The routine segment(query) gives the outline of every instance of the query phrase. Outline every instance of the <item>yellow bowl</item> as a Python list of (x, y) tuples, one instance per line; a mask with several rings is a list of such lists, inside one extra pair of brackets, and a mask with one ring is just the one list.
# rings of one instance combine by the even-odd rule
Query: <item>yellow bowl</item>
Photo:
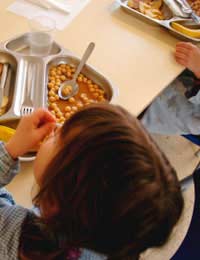
[(6, 126), (0, 125), (0, 141), (6, 142), (10, 140), (9, 139), (15, 134), (15, 129), (11, 128)]

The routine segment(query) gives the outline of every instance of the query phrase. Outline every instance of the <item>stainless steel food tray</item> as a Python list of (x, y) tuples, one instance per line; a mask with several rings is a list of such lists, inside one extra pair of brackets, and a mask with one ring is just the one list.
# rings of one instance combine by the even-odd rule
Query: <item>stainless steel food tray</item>
[[(171, 22), (178, 21), (192, 21), (191, 19), (187, 18), (182, 18), (174, 16), (173, 15), (171, 11), (170, 10), (168, 11), (169, 19), (165, 20), (160, 20), (152, 18), (134, 9), (130, 8), (127, 4), (128, 1), (126, 0), (117, 0), (122, 8), (124, 10), (133, 16), (134, 16), (150, 24), (158, 25), (163, 27), (167, 29), (171, 33), (177, 37), (177, 38), (185, 40), (189, 40), (197, 43), (200, 42), (200, 39), (194, 38), (181, 33), (175, 30), (170, 26)], [(169, 13), (171, 12), (171, 14)]]
[[(72, 64), (77, 65), (80, 59), (71, 53), (71, 51), (64, 48), (57, 43), (55, 41), (51, 52), (49, 56), (43, 57), (38, 57), (29, 55), (28, 42), (28, 33), (25, 34), (20, 35), (0, 44), (0, 63), (9, 63), (12, 73), (9, 89), (7, 91), (9, 100), (7, 109), (5, 113), (0, 116), (0, 125), (4, 122), (20, 118), (20, 111), (22, 103), (24, 99), (26, 84), (27, 77), (30, 77), (27, 74), (28, 69), (27, 69), (30, 64), (34, 64), (35, 68), (33, 72), (34, 74), (31, 78), (35, 79), (34, 80), (33, 88), (31, 93), (31, 97), (35, 108), (42, 107), (47, 107), (47, 91), (48, 71), (49, 67), (53, 64), (58, 64), (66, 62)], [(85, 76), (90, 78), (97, 84), (103, 88), (107, 94), (109, 101), (112, 102), (117, 94), (117, 90), (109, 80), (104, 77), (101, 73), (91, 66), (85, 65), (82, 71)]]

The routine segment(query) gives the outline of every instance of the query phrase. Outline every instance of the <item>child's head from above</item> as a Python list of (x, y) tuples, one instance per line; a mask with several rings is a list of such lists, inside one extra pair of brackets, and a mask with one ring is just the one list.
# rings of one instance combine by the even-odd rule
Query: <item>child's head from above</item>
[(61, 234), (63, 243), (75, 247), (92, 249), (117, 259), (126, 259), (125, 255), (137, 255), (144, 250), (149, 247), (162, 245), (167, 239), (170, 232), (180, 216), (183, 206), (183, 201), (176, 175), (169, 163), (140, 124), (138, 120), (123, 109), (117, 106), (105, 104), (89, 106), (77, 113), (65, 123), (61, 129), (44, 143), (39, 151), (35, 166), (36, 176), (41, 189), (35, 199), (36, 204), (40, 207), (43, 219), (53, 233)]

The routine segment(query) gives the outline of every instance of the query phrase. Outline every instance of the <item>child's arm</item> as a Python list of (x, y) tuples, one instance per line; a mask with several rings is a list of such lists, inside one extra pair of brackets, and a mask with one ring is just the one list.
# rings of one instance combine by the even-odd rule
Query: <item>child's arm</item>
[(185, 42), (179, 42), (178, 44), (177, 42), (175, 53), (175, 58), (178, 63), (184, 66), (193, 72), (197, 78), (200, 78), (200, 49), (196, 46), (191, 43)]
[(55, 120), (51, 113), (44, 109), (38, 109), (32, 114), (28, 116), (23, 117), (20, 122), (16, 130), (16, 132), (14, 136), (10, 139), (8, 143), (6, 143), (5, 147), (12, 158), (16, 159), (17, 157), (22, 155), (29, 151), (38, 145), (44, 138), (47, 135), (55, 128)]
[(3, 142), (0, 142), (0, 188), (4, 186), (9, 183), (12, 179), (19, 171), (19, 164), (18, 160), (14, 160), (19, 156), (22, 155), (40, 143), (46, 135), (50, 133), (55, 127), (55, 120), (49, 112), (43, 109), (38, 109), (31, 115), (22, 118), (18, 126), (15, 134), (8, 143), (4, 144)]
[(17, 174), (19, 166), (18, 160), (14, 160), (19, 156), (22, 155), (31, 149), (36, 145), (43, 140), (44, 137), (52, 131), (55, 126), (55, 120), (48, 111), (41, 109), (35, 111), (32, 115), (26, 117), (21, 120), (18, 126), (15, 134), (7, 144), (0, 142), (0, 249), (0, 259), (18, 259), (18, 255), (19, 241), (21, 233), (21, 227), (25, 218), (29, 211), (23, 207), (17, 206), (9, 193), (4, 189), (2, 187), (10, 182), (13, 177)]
[(17, 160), (15, 160), (10, 156), (5, 147), (5, 144), (2, 142), (0, 142), (0, 188), (8, 184), (19, 171), (19, 161)]

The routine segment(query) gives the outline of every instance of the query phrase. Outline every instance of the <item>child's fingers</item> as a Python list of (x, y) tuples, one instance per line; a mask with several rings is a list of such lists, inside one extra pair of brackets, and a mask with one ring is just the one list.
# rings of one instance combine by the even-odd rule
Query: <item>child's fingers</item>
[(194, 47), (195, 47), (192, 43), (186, 42), (180, 42), (176, 44), (176, 48), (180, 47), (181, 48), (190, 49)]
[(174, 55), (175, 59), (180, 59), (186, 61), (187, 61), (187, 57), (186, 56), (179, 53)]
[(55, 117), (51, 114), (53, 113), (51, 113), (47, 110), (46, 109), (42, 109), (43, 113), (42, 111), (43, 115), (43, 120), (46, 122), (53, 122), (51, 123), (56, 122)]
[(39, 141), (43, 140), (45, 136), (46, 136), (52, 132), (55, 127), (55, 124), (53, 123), (47, 123), (45, 124), (36, 130), (38, 135), (39, 140), (40, 139)]
[(187, 63), (184, 59), (179, 58), (175, 58), (177, 63), (180, 63), (178, 64), (182, 65), (186, 67)]
[(38, 120), (42, 121), (51, 122), (55, 122), (55, 118), (53, 116), (48, 110), (40, 108), (41, 109), (36, 110), (35, 115), (34, 115)]
[(38, 109), (33, 113), (33, 119), (34, 125), (39, 127), (45, 123), (50, 122), (54, 123), (54, 124), (56, 123), (55, 119), (51, 113), (48, 110), (44, 109), (40, 109), (42, 108)]
[(177, 47), (175, 51), (175, 52), (179, 53), (177, 52), (182, 53), (189, 55), (188, 54), (191, 50), (188, 49), (183, 47)]
[(180, 52), (176, 53), (175, 52), (175, 56), (174, 54), (175, 58), (179, 58), (185, 60), (189, 59), (188, 58), (188, 56), (186, 54), (182, 53), (178, 53)]

